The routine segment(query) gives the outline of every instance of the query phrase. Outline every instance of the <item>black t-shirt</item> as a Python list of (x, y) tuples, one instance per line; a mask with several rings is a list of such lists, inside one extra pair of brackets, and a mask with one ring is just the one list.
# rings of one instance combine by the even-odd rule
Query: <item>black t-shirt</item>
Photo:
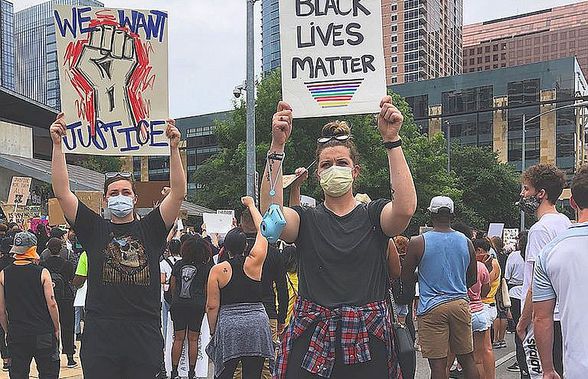
[(201, 308), (205, 306), (206, 302), (206, 289), (208, 278), (213, 262), (195, 264), (189, 263), (180, 258), (173, 266), (171, 275), (175, 278), (175, 290), (172, 296), (172, 307), (177, 306), (196, 308)]
[(380, 225), (380, 216), (383, 208), (390, 200), (380, 199), (371, 202), (367, 205), (359, 204), (348, 214), (340, 217), (329, 210), (321, 203), (316, 208), (296, 206), (292, 208), (300, 215), (300, 226), (296, 243), (298, 259), (299, 293), (302, 297), (326, 307), (332, 308), (342, 305), (361, 306), (374, 301), (380, 301), (386, 299), (388, 274), (386, 259), (389, 238), (383, 232)]
[(122, 224), (115, 224), (102, 218), (79, 201), (75, 223), (71, 223), (81, 244), (87, 252), (88, 264), (88, 285), (86, 301), (86, 311), (89, 317), (110, 319), (160, 320), (161, 292), (159, 258), (165, 247), (168, 232), (158, 207), (140, 220)]

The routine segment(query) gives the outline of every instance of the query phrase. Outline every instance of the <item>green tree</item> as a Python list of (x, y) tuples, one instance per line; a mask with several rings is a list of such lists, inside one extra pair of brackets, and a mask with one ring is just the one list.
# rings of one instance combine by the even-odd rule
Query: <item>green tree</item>
[(116, 172), (121, 171), (122, 163), (119, 157), (110, 156), (90, 155), (85, 156), (76, 164), (83, 167), (102, 173), (112, 172)]
[(503, 222), (508, 227), (517, 227), (520, 219), (519, 210), (515, 205), (519, 197), (520, 187), (519, 175), (509, 163), (500, 163), (497, 154), (488, 147), (462, 146), (452, 145), (451, 163), (452, 173), (457, 179), (459, 188), (463, 190), (462, 201), (469, 209), (464, 221), (478, 228), (486, 229), (491, 222)]
[[(245, 102), (235, 103), (235, 110), (229, 120), (218, 123), (215, 131), (221, 151), (200, 167), (191, 180), (203, 186), (195, 193), (194, 201), (213, 209), (228, 208), (241, 209), (239, 199), (245, 192), (245, 168), (246, 147), (245, 143), (246, 117)], [(458, 209), (462, 209), (461, 205), (461, 191), (456, 188), (456, 179), (446, 173), (446, 157), (443, 138), (440, 134), (429, 139), (426, 135), (422, 135), (414, 121), (408, 105), (400, 96), (393, 94), (393, 100), (405, 117), (405, 121), (401, 131), (403, 147), (417, 187), (418, 209), (406, 233), (412, 234), (418, 232), (418, 227), (425, 224), (427, 206), (432, 196), (442, 194), (450, 196), (458, 203)], [(376, 118), (372, 115), (345, 116), (346, 121), (351, 125), (353, 137), (360, 154), (361, 174), (355, 186), (355, 191), (369, 194), (371, 198), (390, 198), (389, 172), (386, 153), (376, 126)], [(270, 123), (277, 103), (281, 98), (281, 84), (279, 71), (274, 71), (263, 79), (258, 87), (256, 102), (256, 137), (257, 169), (261, 176), (264, 170), (265, 158), (271, 140)], [(292, 173), (298, 167), (309, 165), (315, 159), (316, 140), (323, 125), (334, 118), (295, 119), (292, 135), (286, 146), (286, 158), (284, 162), (284, 173)], [(310, 179), (303, 185), (302, 193), (322, 200), (322, 192), (312, 169)]]

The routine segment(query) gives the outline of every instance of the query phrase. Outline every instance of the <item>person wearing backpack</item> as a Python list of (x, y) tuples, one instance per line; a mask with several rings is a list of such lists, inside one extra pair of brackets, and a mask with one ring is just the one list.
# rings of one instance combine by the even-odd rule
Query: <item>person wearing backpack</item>
[(67, 368), (77, 367), (77, 363), (74, 359), (75, 348), (74, 339), (74, 329), (75, 325), (74, 308), (74, 304), (75, 292), (71, 283), (74, 276), (74, 269), (72, 263), (61, 256), (62, 241), (57, 238), (50, 238), (46, 246), (50, 250), (50, 255), (42, 264), (49, 272), (52, 280), (55, 297), (59, 310), (59, 316), (61, 327), (61, 335), (62, 353), (67, 356)]
[(176, 262), (181, 259), (180, 250), (182, 244), (179, 239), (171, 239), (168, 243), (167, 249), (169, 254), (166, 258), (165, 254), (160, 262), (161, 280), (162, 288), (161, 292), (162, 310), (162, 330), (164, 341), (164, 346), (166, 346), (167, 338), (168, 317), (172, 298), (169, 286), (171, 278), (172, 270)]
[(170, 311), (174, 329), (174, 339), (172, 349), (172, 368), (171, 379), (178, 378), (178, 366), (186, 334), (188, 335), (189, 378), (195, 378), (195, 367), (198, 354), (198, 340), (205, 311), (206, 301), (206, 289), (209, 273), (212, 267), (211, 252), (209, 244), (201, 238), (189, 238), (181, 246), (181, 259), (173, 267), (170, 283), (170, 291), (172, 295)]

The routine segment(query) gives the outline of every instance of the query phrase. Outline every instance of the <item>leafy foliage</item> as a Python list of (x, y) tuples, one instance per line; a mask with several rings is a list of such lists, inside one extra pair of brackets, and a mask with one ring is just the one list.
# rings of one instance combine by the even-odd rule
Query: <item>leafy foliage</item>
[[(449, 175), (446, 170), (447, 159), (444, 136), (438, 133), (430, 138), (420, 132), (413, 119), (410, 108), (404, 99), (396, 94), (391, 94), (395, 105), (400, 109), (405, 119), (401, 132), (404, 153), (411, 169), (418, 197), (418, 208), (406, 232), (409, 236), (418, 232), (418, 228), (428, 221), (427, 208), (431, 198), (437, 195), (448, 195), (456, 202), (457, 217), (478, 227), (486, 227), (489, 220), (496, 221), (514, 219), (516, 215), (499, 206), (499, 202), (515, 203), (510, 195), (519, 193), (512, 178), (514, 173), (510, 166), (498, 164), (495, 153), (475, 147), (464, 149), (455, 145), (452, 154), (452, 164), (454, 169)], [(191, 180), (202, 185), (193, 198), (195, 202), (214, 209), (241, 209), (240, 198), (246, 191), (245, 163), (246, 159), (246, 103), (242, 100), (237, 103), (230, 119), (217, 124), (216, 133), (221, 151), (200, 167)], [(361, 174), (355, 185), (355, 192), (368, 193), (371, 198), (390, 198), (390, 181), (386, 150), (382, 146), (374, 115), (358, 115), (344, 118), (352, 126), (352, 134), (360, 155)], [(259, 175), (263, 173), (265, 159), (271, 140), (270, 124), (276, 105), (281, 98), (280, 72), (276, 70), (263, 78), (257, 89), (256, 108), (256, 165)], [(315, 159), (316, 139), (320, 133), (322, 126), (333, 118), (295, 119), (292, 135), (286, 146), (286, 157), (283, 168), (285, 173), (293, 173), (297, 167), (308, 166)], [(315, 174), (316, 165), (308, 180), (303, 184), (302, 193), (322, 200), (322, 191)]]
[(86, 156), (77, 163), (77, 165), (102, 173), (113, 172), (117, 172), (121, 170), (122, 164), (120, 158), (112, 156), (90, 155)]

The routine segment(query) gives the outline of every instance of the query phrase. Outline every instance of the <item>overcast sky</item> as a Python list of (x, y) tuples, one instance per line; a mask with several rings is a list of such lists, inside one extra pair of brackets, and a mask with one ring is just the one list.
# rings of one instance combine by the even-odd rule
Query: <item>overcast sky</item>
[[(232, 107), (232, 90), (245, 79), (246, 19), (246, 0), (100, 0), (108, 7), (117, 7), (147, 9), (163, 9), (169, 12), (169, 51), (170, 113), (173, 118), (225, 110)], [(464, 23), (468, 24), (568, 4), (582, 2), (578, 0), (464, 0)], [(260, 1), (256, 1), (256, 75), (261, 72), (261, 52)], [(43, 2), (43, 0), (12, 0), (16, 11)]]

